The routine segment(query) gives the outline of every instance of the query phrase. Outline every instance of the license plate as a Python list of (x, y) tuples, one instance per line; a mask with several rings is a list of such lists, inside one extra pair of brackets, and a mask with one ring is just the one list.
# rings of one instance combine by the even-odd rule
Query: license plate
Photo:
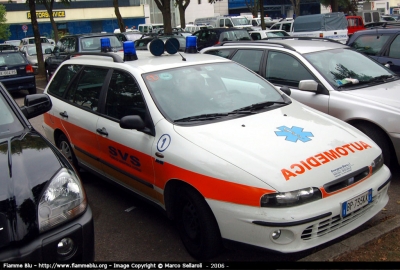
[(17, 72), (14, 68), (14, 70), (10, 70), (0, 71), (0, 76), (14, 75), (18, 73)]
[(372, 202), (372, 189), (369, 190), (347, 201), (342, 203), (342, 217), (344, 217), (353, 212)]

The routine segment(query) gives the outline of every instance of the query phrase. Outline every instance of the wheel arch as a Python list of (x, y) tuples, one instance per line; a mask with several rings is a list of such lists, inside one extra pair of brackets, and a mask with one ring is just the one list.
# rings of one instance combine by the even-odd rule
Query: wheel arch
[(390, 149), (390, 154), (393, 158), (391, 162), (391, 164), (397, 164), (399, 159), (399, 158), (396, 153), (393, 143), (390, 137), (384, 129), (379, 125), (373, 122), (363, 119), (353, 119), (348, 121), (347, 122), (347, 123), (355, 127), (358, 125), (363, 124), (370, 126), (377, 130), (378, 130), (384, 135)]

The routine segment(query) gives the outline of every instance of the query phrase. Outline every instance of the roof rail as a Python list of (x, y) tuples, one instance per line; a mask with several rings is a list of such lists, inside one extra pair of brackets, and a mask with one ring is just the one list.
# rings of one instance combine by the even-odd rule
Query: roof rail
[(288, 39), (305, 40), (324, 41), (332, 42), (341, 44), (343, 44), (338, 41), (333, 39), (317, 37), (313, 37), (299, 36), (284, 36), (280, 37), (270, 37), (266, 39), (261, 39), (264, 40), (281, 39)]
[(259, 40), (255, 41), (225, 41), (218, 44), (214, 46), (234, 45), (238, 44), (242, 45), (255, 46), (261, 46), (266, 44), (264, 43), (267, 43), (272, 46), (277, 47), (286, 48), (291, 50), (296, 51), (292, 46), (285, 44), (280, 43), (268, 42), (268, 40)]
[(113, 59), (113, 62), (119, 63), (123, 63), (124, 62), (122, 58), (118, 55), (114, 53), (102, 52), (79, 52), (77, 53), (73, 53), (71, 54), (71, 58), (79, 56), (86, 56), (84, 55), (92, 56), (96, 56), (109, 57)]

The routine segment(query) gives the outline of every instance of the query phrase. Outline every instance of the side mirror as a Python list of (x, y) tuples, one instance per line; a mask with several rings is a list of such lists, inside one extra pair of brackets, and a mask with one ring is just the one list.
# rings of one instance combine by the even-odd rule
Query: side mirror
[(291, 95), (291, 91), (289, 87), (285, 86), (284, 86), (279, 89), (287, 95), (290, 96)]
[(24, 106), (20, 108), (24, 115), (29, 119), (37, 116), (49, 111), (52, 107), (52, 104), (50, 99), (48, 95), (46, 94), (33, 94), (31, 95), (27, 95), (25, 98), (24, 102)]
[(299, 90), (315, 92), (317, 92), (319, 88), (319, 84), (316, 81), (312, 80), (301, 80), (299, 83), (299, 87), (298, 85)]
[(137, 115), (127, 115), (129, 116), (125, 116), (120, 119), (120, 127), (124, 129), (131, 129), (142, 130), (145, 128), (145, 124), (141, 117)]

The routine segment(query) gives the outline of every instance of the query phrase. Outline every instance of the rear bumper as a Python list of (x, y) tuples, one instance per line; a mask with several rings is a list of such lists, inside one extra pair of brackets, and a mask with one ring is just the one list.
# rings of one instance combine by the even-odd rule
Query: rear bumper
[[(35, 262), (88, 262), (94, 262), (94, 228), (92, 212), (88, 205), (86, 212), (78, 218), (62, 226), (56, 228), (38, 236), (37, 238), (22, 246), (10, 248), (8, 247), (0, 250), (0, 261)], [(57, 248), (59, 241), (64, 238), (71, 238), (75, 245), (74, 252), (64, 257), (57, 253)]]
[(32, 75), (24, 77), (3, 78), (0, 80), (9, 92), (12, 91), (26, 90), (27, 89), (36, 88), (36, 84), (35, 77), (32, 73)]

